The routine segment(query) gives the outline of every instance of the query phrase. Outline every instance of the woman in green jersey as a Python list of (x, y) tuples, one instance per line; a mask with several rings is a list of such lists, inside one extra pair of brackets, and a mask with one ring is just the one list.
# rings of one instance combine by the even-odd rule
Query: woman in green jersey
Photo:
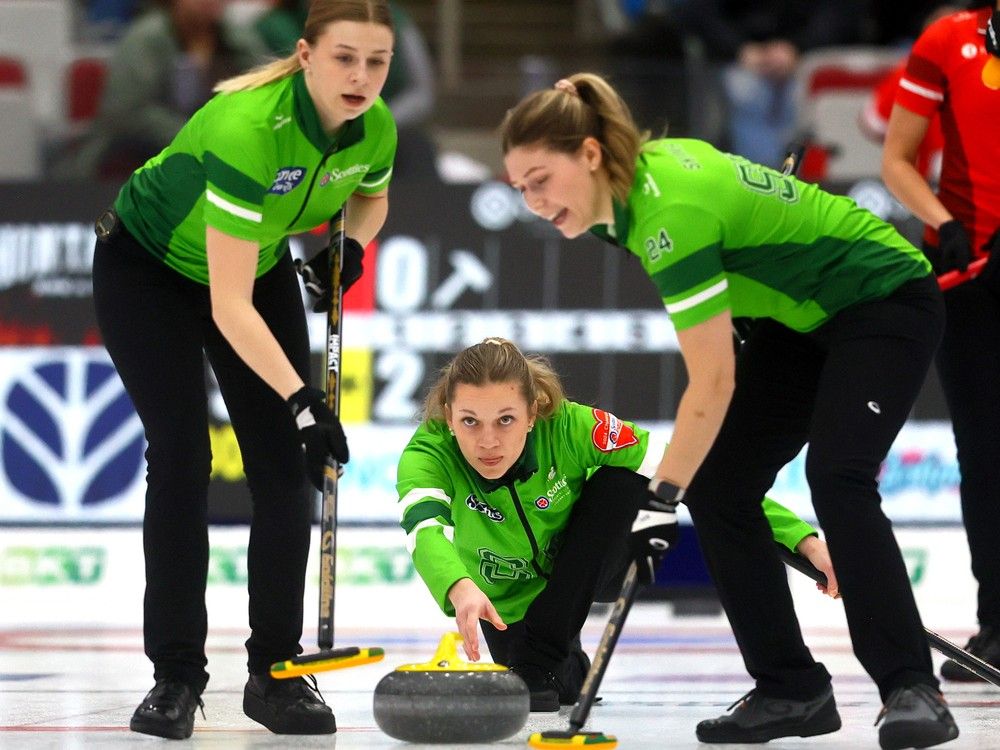
[[(678, 408), (674, 436), (655, 472), (655, 479), (688, 505), (708, 564), (756, 687), (731, 714), (699, 723), (696, 735), (704, 742), (758, 742), (783, 736), (823, 734), (841, 727), (828, 675), (803, 643), (785, 576), (758, 501), (782, 467), (808, 443), (806, 472), (815, 509), (837, 571), (855, 652), (878, 687), (885, 706), (878, 735), (884, 748), (933, 745), (958, 734), (933, 674), (930, 652), (897, 542), (881, 508), (876, 476), (918, 393), (944, 326), (941, 295), (926, 259), (891, 227), (846, 199), (693, 139), (646, 140), (614, 88), (597, 75), (579, 74), (530, 95), (509, 112), (502, 127), (502, 147), (510, 180), (523, 194), (529, 208), (571, 238), (590, 231), (636, 255), (655, 284), (676, 329), (689, 380)], [(733, 316), (756, 321), (737, 359), (732, 342)]]
[[(480, 659), (477, 628), (481, 625), (493, 660), (511, 667), (529, 684), (532, 711), (553, 711), (576, 700), (590, 663), (578, 638), (592, 602), (614, 600), (629, 560), (634, 558), (648, 583), (663, 554), (677, 541), (676, 513), (655, 503), (649, 479), (663, 452), (646, 431), (604, 410), (566, 400), (558, 375), (540, 356), (526, 357), (512, 342), (490, 338), (459, 353), (444, 369), (426, 399), (424, 419), (402, 454), (397, 475), (401, 521), (416, 568), (444, 613), (455, 616), (469, 659)], [(837, 584), (826, 548), (811, 526), (767, 497), (762, 504), (774, 540), (805, 555), (829, 576), (831, 596), (837, 596)]]
[[(348, 461), (347, 441), (338, 420), (326, 407), (324, 393), (309, 386), (309, 344), (301, 295), (287, 238), (323, 224), (347, 204), (344, 286), (361, 276), (362, 249), (383, 226), (396, 139), (394, 122), (380, 96), (395, 42), (385, 0), (315, 0), (294, 54), (217, 85), (219, 93), (192, 116), (168, 147), (135, 172), (120, 190), (113, 209), (99, 217), (93, 275), (96, 313), (104, 341), (146, 430), (148, 468), (144, 531), (146, 586), (144, 605), (145, 652), (154, 665), (155, 685), (136, 710), (129, 725), (133, 731), (173, 738), (189, 737), (207, 680), (205, 588), (209, 555), (206, 514), (211, 461), (203, 358), (206, 354), (217, 378), (240, 446), (253, 506), (248, 558), (250, 636), (247, 642), (249, 678), (244, 690), (243, 712), (275, 733), (326, 734), (337, 731), (333, 712), (302, 678), (278, 681), (268, 677), (270, 665), (301, 653), (304, 584), (313, 508), (304, 477), (320, 483), (325, 457)], [(306, 281), (322, 297), (329, 284), (320, 259)]]

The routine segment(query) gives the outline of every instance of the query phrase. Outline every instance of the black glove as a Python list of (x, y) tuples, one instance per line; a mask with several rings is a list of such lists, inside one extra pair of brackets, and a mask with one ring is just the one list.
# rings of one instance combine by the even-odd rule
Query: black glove
[(322, 491), (324, 470), (328, 456), (332, 456), (340, 465), (349, 461), (349, 453), (346, 438), (339, 420), (327, 407), (324, 393), (317, 389), (304, 386), (287, 400), (300, 434), (301, 441), (305, 455), (306, 471), (310, 481), (318, 490)]
[(939, 275), (956, 269), (963, 272), (967, 269), (972, 256), (971, 241), (965, 227), (957, 220), (952, 219), (940, 225), (938, 232), (938, 246), (936, 252), (928, 252), (928, 257), (931, 261), (935, 274)]
[(643, 491), (638, 512), (631, 528), (630, 546), (633, 559), (636, 563), (639, 580), (643, 583), (652, 583), (660, 563), (668, 551), (677, 544), (679, 533), (676, 514), (676, 507), (685, 494), (683, 490), (667, 482), (654, 480)]
[[(328, 312), (332, 303), (332, 295), (330, 286), (331, 276), (331, 259), (330, 246), (328, 245), (307, 261), (295, 260), (296, 270), (301, 274), (306, 291), (316, 299), (312, 309), (315, 312)], [(363, 265), (364, 249), (357, 241), (345, 236), (342, 254), (341, 287), (345, 293), (363, 275)]]

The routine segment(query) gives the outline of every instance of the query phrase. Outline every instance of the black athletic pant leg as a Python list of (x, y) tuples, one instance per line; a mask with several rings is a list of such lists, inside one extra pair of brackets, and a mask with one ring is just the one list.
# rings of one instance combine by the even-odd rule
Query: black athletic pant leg
[[(220, 387), (239, 444), (252, 501), (253, 511), (248, 550), (249, 620), (252, 634), (247, 642), (249, 672), (266, 673), (273, 662), (285, 660), (301, 652), (304, 588), (315, 496), (305, 477), (303, 453), (291, 413), (282, 398), (244, 363), (216, 329), (208, 335), (206, 350)], [(253, 303), (300, 376), (309, 383), (309, 342), (299, 288), (290, 255), (285, 254), (277, 265), (254, 283)]]
[(904, 563), (889, 522), (882, 509), (877, 480), (880, 466), (911, 410), (921, 388), (943, 330), (943, 304), (934, 279), (907, 284), (886, 300), (854, 306), (834, 318), (821, 334), (829, 350), (822, 373), (811, 428), (806, 473), (819, 523), (829, 546), (841, 590), (855, 654), (879, 688), (884, 701), (895, 688), (923, 682), (937, 688), (929, 649)]
[(685, 501), (691, 514), (702, 551), (748, 670), (762, 694), (775, 697), (801, 699), (820, 695), (831, 679), (822, 664), (816, 663), (803, 641), (783, 565), (777, 554), (773, 535), (760, 503), (780, 469), (797, 455), (806, 441), (823, 354), (820, 345), (772, 321), (760, 321), (755, 327), (736, 362), (736, 387), (720, 432), (687, 490)]
[(203, 350), (204, 331), (211, 321), (206, 289), (157, 262), (125, 232), (108, 244), (97, 242), (93, 267), (94, 299), (98, 323), (106, 346), (144, 426), (148, 447), (146, 454), (148, 469), (143, 534), (145, 563), (144, 630), (145, 652), (154, 665), (154, 678), (168, 677), (180, 679), (202, 692), (207, 681), (205, 646), (207, 626), (205, 592), (209, 552), (207, 530), (207, 494), (211, 465)]
[(960, 491), (962, 514), (971, 556), (972, 571), (978, 583), (977, 617), (980, 625), (1000, 627), (1000, 468), (1000, 307), (1000, 301), (988, 288), (975, 280), (958, 286), (944, 294), (947, 316), (945, 332), (936, 360), (936, 365), (951, 417), (961, 477)]

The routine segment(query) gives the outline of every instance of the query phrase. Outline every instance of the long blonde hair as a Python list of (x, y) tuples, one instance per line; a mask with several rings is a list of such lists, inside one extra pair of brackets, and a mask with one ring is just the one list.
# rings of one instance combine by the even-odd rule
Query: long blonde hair
[(614, 88), (598, 74), (582, 72), (565, 78), (573, 86), (540, 90), (530, 94), (507, 113), (501, 125), (501, 145), (504, 156), (514, 147), (541, 145), (550, 150), (570, 154), (576, 153), (586, 137), (594, 137), (601, 146), (604, 157), (603, 161), (614, 197), (624, 203), (630, 191), (640, 150), (649, 137), (649, 133), (638, 129), (627, 105)]
[[(312, 0), (301, 37), (312, 47), (329, 24), (339, 21), (351, 21), (380, 24), (393, 31), (391, 12), (386, 0)], [(215, 92), (227, 93), (256, 88), (296, 73), (302, 68), (296, 51), (288, 56), (271, 61), (234, 77), (220, 81), (214, 88)]]
[(517, 383), (529, 406), (537, 402), (537, 415), (539, 419), (551, 417), (565, 397), (560, 378), (546, 358), (539, 355), (525, 356), (514, 343), (499, 337), (491, 337), (461, 351), (443, 368), (437, 381), (430, 389), (424, 404), (424, 420), (445, 420), (445, 406), (453, 399), (458, 384), (481, 385), (492, 383)]

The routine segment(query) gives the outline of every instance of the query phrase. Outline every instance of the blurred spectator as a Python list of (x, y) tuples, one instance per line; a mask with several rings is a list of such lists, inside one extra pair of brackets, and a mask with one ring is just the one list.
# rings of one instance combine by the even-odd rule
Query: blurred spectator
[[(875, 143), (883, 143), (899, 83), (906, 69), (907, 59), (903, 58), (898, 66), (878, 84), (859, 116), (858, 123), (860, 131)], [(939, 117), (935, 112), (928, 125), (928, 129), (917, 153), (915, 165), (918, 171), (930, 183), (936, 183), (940, 174), (943, 143), (943, 136)], [(924, 28), (940, 18), (960, 10), (959, 5), (940, 5), (933, 9), (924, 22)]]
[(107, 40), (117, 38), (136, 16), (140, 14), (151, 4), (151, 0), (77, 0), (80, 9), (78, 15), (80, 22), (82, 38), (90, 40)]
[[(393, 114), (398, 133), (398, 145), (394, 167), (394, 178), (416, 176), (437, 179), (436, 148), (426, 128), (435, 102), (435, 74), (432, 61), (422, 34), (409, 15), (399, 3), (390, 2), (395, 34), (395, 49), (390, 65), (389, 74), (381, 95)], [(256, 31), (275, 55), (284, 56), (293, 50), (301, 34), (310, 0), (274, 0), (272, 8), (257, 19), (255, 26)]]
[[(608, 37), (608, 59), (602, 63), (613, 79), (619, 92), (628, 103), (634, 118), (641, 128), (648, 129), (657, 137), (669, 130), (670, 135), (702, 135), (688, 132), (692, 120), (700, 121), (708, 119), (703, 100), (698, 100), (699, 111), (689, 113), (690, 91), (699, 89), (700, 85), (696, 78), (687, 78), (683, 37), (673, 17), (671, 9), (676, 0), (596, 0), (599, 17)], [(524, 93), (552, 84), (553, 78), (538, 82)]]
[(781, 161), (785, 148), (794, 135), (796, 112), (794, 77), (802, 53), (825, 46), (858, 43), (861, 39), (864, 0), (673, 0), (673, 14), (682, 31), (700, 41), (710, 62), (721, 67), (721, 84), (727, 108), (726, 148), (759, 163), (774, 165)]
[(163, 0), (152, 9), (135, 20), (121, 38), (111, 59), (98, 113), (83, 140), (54, 172), (61, 177), (120, 179), (126, 176), (169, 143), (190, 116), (211, 97), (213, 84), (263, 61), (267, 51), (255, 31), (225, 22), (226, 0)]
[(256, 30), (270, 51), (280, 57), (292, 54), (301, 35), (308, 12), (309, 0), (272, 0), (270, 9), (260, 15), (255, 23)]
[[(935, 9), (942, 5), (941, 0), (909, 0), (901, 7), (899, 0), (868, 0), (867, 23), (869, 27), (867, 37), (869, 43), (884, 46), (898, 46), (909, 48), (927, 24), (927, 20), (935, 13)], [(954, 3), (955, 9), (968, 6), (968, 3)]]

